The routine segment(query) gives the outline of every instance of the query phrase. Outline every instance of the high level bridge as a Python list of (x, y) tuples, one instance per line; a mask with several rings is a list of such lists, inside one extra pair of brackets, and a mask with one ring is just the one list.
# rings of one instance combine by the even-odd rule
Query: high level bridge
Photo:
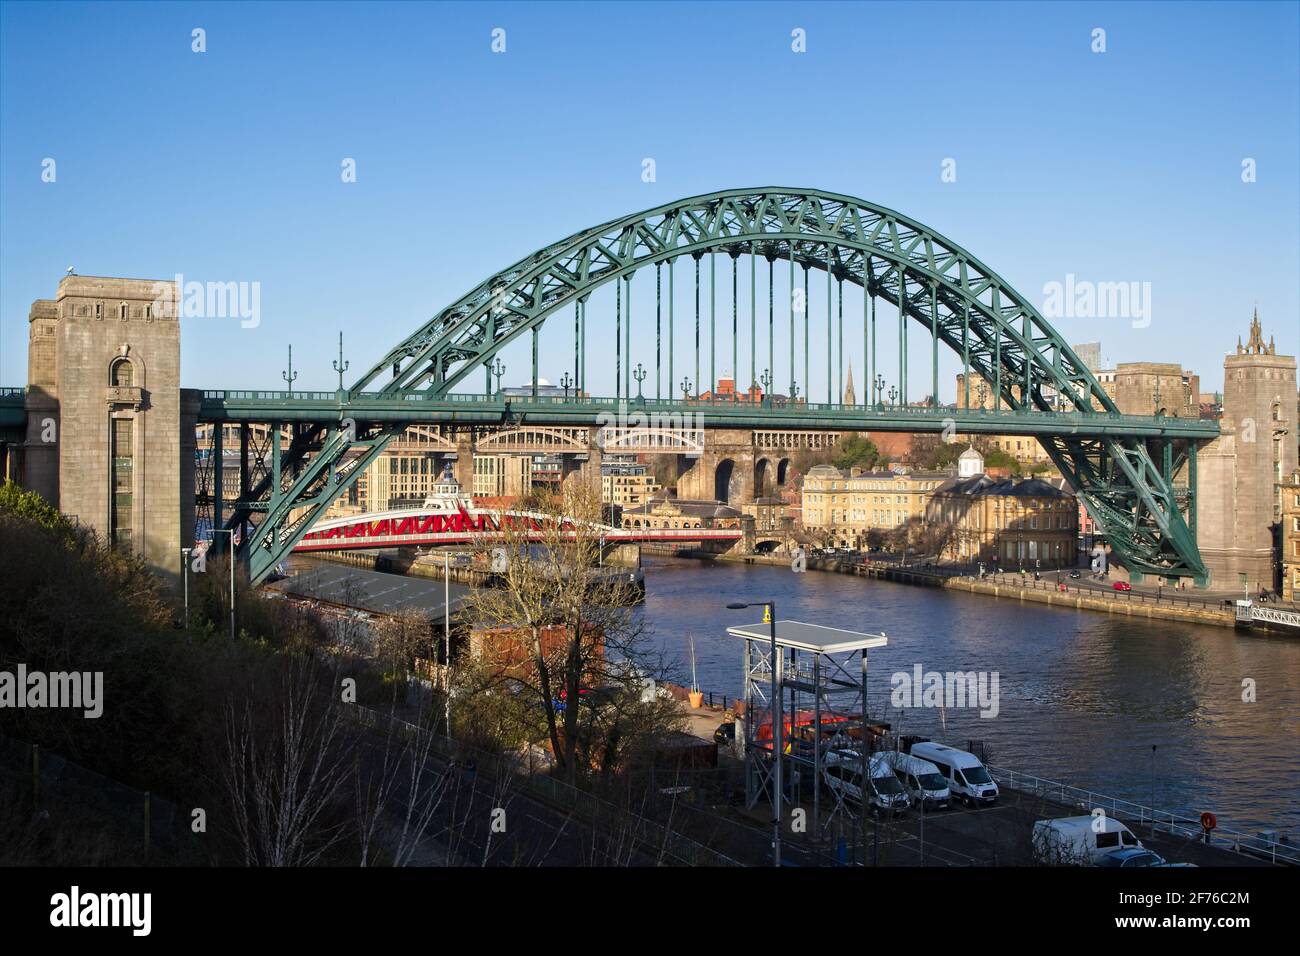
[[(391, 349), (349, 388), (328, 392), (204, 392), (200, 421), (239, 424), (243, 444), (255, 423), (291, 426), (292, 440), (245, 467), (226, 528), (241, 528), (238, 549), (253, 581), (260, 581), (315, 525), (325, 509), (410, 425), (482, 426), (621, 427), (620, 415), (689, 416), (692, 429), (876, 430), (1021, 434), (1037, 439), (1080, 496), (1102, 532), (1133, 573), (1207, 578), (1195, 537), (1196, 448), (1218, 435), (1218, 423), (1163, 416), (1124, 416), (1085, 365), (1029, 301), (970, 253), (918, 222), (861, 199), (813, 190), (767, 188), (723, 191), (685, 199), (586, 229), (495, 272)], [(538, 386), (538, 337), (547, 323), (573, 344), (572, 397), (541, 395)], [(601, 287), (613, 291), (614, 309), (594, 317), (603, 365), (613, 346), (616, 395), (595, 398), (587, 385), (588, 304)], [(993, 409), (971, 407), (970, 385), (953, 408), (937, 407), (940, 346), (960, 357), (965, 383), (974, 375), (990, 387)], [(515, 340), (532, 341), (532, 394), (509, 396), (492, 384), (494, 358)], [(853, 342), (860, 342), (867, 387), (861, 403), (842, 404), (846, 285)], [(747, 340), (750, 390), (727, 398), (715, 394), (718, 325), (737, 377), (744, 362), (739, 343)], [(687, 367), (674, 336), (677, 281), (693, 283), (694, 365)], [(810, 351), (813, 334), (826, 345), (826, 401), (813, 401)], [(930, 359), (929, 382), (909, 382), (909, 340), (919, 334)], [(632, 355), (632, 323), (655, 323), (655, 355)], [(654, 287), (654, 315), (633, 315), (633, 277)], [(738, 294), (742, 258), (748, 263), (748, 337), (743, 337)], [(825, 321), (813, 319), (807, 306), (812, 277), (825, 288)], [(701, 332), (707, 321), (711, 389), (701, 389)], [(715, 307), (719, 270), (726, 288), (730, 260), (730, 316)], [(878, 326), (894, 322), (890, 355), (877, 350)], [(480, 369), (487, 377), (482, 393), (456, 392)], [(775, 352), (776, 322), (789, 329), (788, 355)], [(707, 260), (707, 310), (701, 310), (701, 265)], [(654, 396), (643, 395), (647, 361), (653, 366)], [(780, 311), (775, 307), (778, 272), (787, 277)], [(215, 514), (223, 515), (220, 482), (215, 483)], [(766, 281), (766, 310), (760, 310), (761, 273)]]

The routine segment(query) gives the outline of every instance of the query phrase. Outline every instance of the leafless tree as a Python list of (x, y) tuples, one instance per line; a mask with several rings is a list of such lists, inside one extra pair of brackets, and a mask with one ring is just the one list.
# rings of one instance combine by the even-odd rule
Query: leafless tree
[(470, 618), (476, 627), (497, 629), (498, 646), (482, 649), (488, 663), (496, 656), (502, 683), (513, 683), (518, 701), (541, 711), (547, 738), (558, 765), (574, 782), (580, 766), (610, 766), (625, 740), (645, 732), (647, 718), (658, 724), (666, 715), (661, 709), (640, 706), (646, 676), (634, 663), (644, 664), (648, 658), (635, 605), (640, 596), (629, 576), (614, 574), (594, 576), (602, 535), (600, 489), (595, 483), (572, 483), (557, 493), (535, 495), (520, 506), (531, 514), (527, 520), (501, 520), (499, 529), (480, 546), (487, 551), (500, 549), (508, 556), (501, 587), (477, 589), (470, 604)]
[(228, 701), (224, 715), (224, 753), (220, 771), (230, 829), (246, 866), (311, 866), (336, 849), (347, 834), (347, 825), (338, 819), (339, 800), (353, 767), (353, 743), (343, 726), (344, 717), (332, 677), (310, 652), (302, 650), (286, 655), (278, 687), (271, 693), (250, 693), (240, 701)]

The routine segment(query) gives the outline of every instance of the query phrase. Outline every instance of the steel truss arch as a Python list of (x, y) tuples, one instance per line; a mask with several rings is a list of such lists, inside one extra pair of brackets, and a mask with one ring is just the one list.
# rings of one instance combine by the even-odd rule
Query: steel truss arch
[[(442, 397), (516, 338), (539, 329), (549, 316), (572, 302), (584, 302), (598, 287), (662, 262), (719, 251), (793, 262), (862, 287), (870, 296), (888, 301), (963, 359), (963, 365), (989, 383), (1010, 412), (1052, 412), (1051, 394), (1062, 396), (1076, 411), (1118, 413), (1117, 406), (1069, 345), (1026, 298), (962, 247), (898, 212), (845, 195), (805, 189), (764, 188), (721, 191), (674, 202), (586, 229), (531, 254), (479, 284), (394, 348), (340, 397), (363, 392), (410, 399)], [(1207, 578), (1185, 511), (1194, 513), (1194, 489), (1180, 494), (1173, 486), (1173, 443), (1167, 439), (1148, 447), (1149, 438), (1092, 438), (1082, 429), (1078, 436), (1039, 438), (1133, 573)], [(341, 431), (330, 429), (322, 438), (322, 455), (332, 456), (328, 467), (306, 469), (315, 479), (311, 517), (298, 517), (289, 529), (270, 528), (247, 547), (283, 557), (314, 519), (324, 495), (355, 480), (356, 469), (334, 469), (351, 447)], [(360, 457), (367, 464), (391, 438), (391, 427), (368, 431)], [(281, 494), (282, 509), (295, 507), (302, 476)], [(1176, 457), (1194, 465), (1194, 449), (1182, 448)]]

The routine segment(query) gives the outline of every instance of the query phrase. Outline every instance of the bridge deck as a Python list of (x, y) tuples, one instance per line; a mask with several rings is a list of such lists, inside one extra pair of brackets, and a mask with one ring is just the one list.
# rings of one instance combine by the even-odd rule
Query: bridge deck
[(359, 421), (480, 425), (529, 424), (594, 426), (622, 424), (635, 415), (645, 416), (646, 424), (679, 427), (900, 431), (941, 431), (947, 426), (963, 433), (1212, 439), (1219, 434), (1218, 421), (1174, 417), (1072, 412), (1016, 412), (990, 409), (928, 408), (895, 405), (853, 406), (774, 399), (762, 403), (700, 400), (634, 400), (588, 397), (575, 398), (456, 394), (434, 399), (419, 393), (384, 395), (377, 393), (253, 391), (204, 391), (199, 416), (203, 422), (329, 421), (348, 416)]

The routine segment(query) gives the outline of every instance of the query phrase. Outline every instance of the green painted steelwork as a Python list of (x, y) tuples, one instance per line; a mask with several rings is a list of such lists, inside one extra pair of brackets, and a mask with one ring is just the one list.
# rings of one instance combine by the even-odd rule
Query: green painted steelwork
[(767, 397), (759, 404), (723, 399), (628, 400), (618, 398), (541, 396), (457, 393), (441, 397), (389, 395), (381, 392), (353, 393), (341, 405), (335, 392), (203, 391), (199, 416), (202, 422), (264, 422), (273, 418), (285, 421), (317, 422), (339, 418), (378, 423), (503, 425), (507, 423), (599, 426), (621, 411), (670, 416), (694, 413), (703, 428), (769, 427), (837, 431), (941, 431), (945, 422), (951, 422), (958, 431), (984, 434), (1134, 437), (1146, 440), (1211, 440), (1220, 433), (1217, 421), (1163, 416), (1138, 416), (1109, 412), (1002, 411), (878, 403), (872, 406), (814, 403)]
[[(291, 509), (316, 500), (309, 475), (336, 471), (352, 445), (370, 457), (386, 442), (386, 428), (423, 419), (417, 409), (433, 414), (472, 370), (571, 301), (584, 301), (598, 286), (630, 276), (638, 269), (690, 254), (696, 262), (696, 394), (699, 390), (699, 258), (759, 241), (763, 255), (792, 258), (808, 269), (827, 270), (829, 299), (832, 272), (899, 306), (900, 319), (899, 390), (907, 406), (906, 333), (912, 319), (962, 357), (964, 369), (994, 384), (993, 401), (1010, 411), (988, 430), (1014, 434), (1026, 424), (1069, 478), (1111, 543), (1134, 572), (1205, 579), (1205, 569), (1183, 511), (1193, 507), (1192, 491), (1180, 497), (1153, 462), (1146, 441), (1186, 431), (1181, 437), (1204, 441), (1213, 434), (1164, 418), (1162, 427), (1118, 414), (1114, 403), (1069, 346), (1024, 297), (964, 249), (902, 214), (852, 197), (812, 190), (765, 188), (719, 192), (667, 204), (585, 230), (541, 250), (500, 271), (444, 309), (380, 360), (346, 393), (335, 414), (371, 424), (351, 442), (345, 430), (330, 430), (299, 478), (271, 498)], [(255, 581), (287, 553), (306, 526), (268, 527), (275, 505), (243, 546)], [(862, 427), (828, 403), (823, 414), (813, 406), (793, 405), (780, 418), (795, 427)], [(490, 402), (468, 396), (461, 415), (489, 416), (500, 411)], [(1052, 394), (1062, 394), (1077, 418), (1052, 416), (1049, 404)], [(396, 405), (395, 417), (365, 396), (376, 391)], [(328, 484), (346, 487), (357, 471)], [(772, 423), (779, 410), (772, 408), (761, 420)], [(711, 301), (711, 347), (716, 319)]]

